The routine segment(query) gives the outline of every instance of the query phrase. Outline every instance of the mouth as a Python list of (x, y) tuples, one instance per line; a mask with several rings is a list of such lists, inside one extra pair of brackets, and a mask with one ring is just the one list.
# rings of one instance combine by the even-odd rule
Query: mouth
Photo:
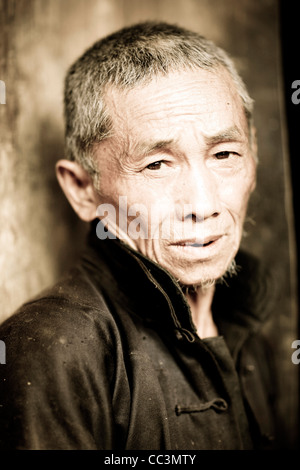
[(207, 247), (213, 244), (221, 238), (222, 238), (222, 235), (212, 235), (212, 236), (205, 237), (207, 238), (201, 240), (201, 242), (197, 240), (185, 240), (176, 242), (171, 245), (182, 247), (202, 248)]
[(184, 258), (189, 259), (200, 261), (206, 261), (218, 256), (224, 247), (225, 238), (225, 234), (219, 234), (215, 235), (210, 235), (205, 237), (181, 240), (175, 241), (170, 245), (170, 249), (175, 250), (174, 253), (177, 256)]

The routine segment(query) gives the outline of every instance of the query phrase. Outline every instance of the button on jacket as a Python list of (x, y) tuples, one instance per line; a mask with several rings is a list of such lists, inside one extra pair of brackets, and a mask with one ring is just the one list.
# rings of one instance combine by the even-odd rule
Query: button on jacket
[(6, 364), (0, 366), (0, 449), (7, 449), (203, 450), (218, 449), (249, 449), (270, 447), (274, 437), (273, 378), (268, 352), (260, 332), (269, 310), (267, 301), (268, 278), (255, 259), (243, 253), (238, 253), (239, 274), (217, 287), (212, 311), (221, 336), (201, 339), (197, 334), (188, 305), (179, 285), (167, 271), (118, 240), (96, 238), (95, 223), (90, 233), (86, 250), (77, 265), (69, 271), (61, 281), (24, 305), (0, 326), (0, 338), (6, 344)]

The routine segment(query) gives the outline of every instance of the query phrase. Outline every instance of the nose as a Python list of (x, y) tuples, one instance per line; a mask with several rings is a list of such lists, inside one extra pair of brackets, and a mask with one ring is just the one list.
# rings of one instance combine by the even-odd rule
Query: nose
[(180, 199), (180, 203), (176, 206), (181, 209), (181, 214), (179, 216), (181, 220), (191, 220), (194, 222), (201, 222), (207, 219), (217, 217), (220, 213), (221, 209), (218, 186), (216, 178), (212, 172), (206, 167), (205, 162), (196, 166), (190, 167), (183, 176), (180, 190), (177, 194), (178, 199)]

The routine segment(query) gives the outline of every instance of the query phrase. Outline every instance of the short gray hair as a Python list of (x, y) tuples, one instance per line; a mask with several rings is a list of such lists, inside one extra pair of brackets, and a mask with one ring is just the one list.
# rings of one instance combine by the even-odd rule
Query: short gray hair
[(98, 172), (93, 159), (93, 146), (102, 141), (110, 135), (114, 125), (105, 106), (105, 90), (110, 86), (126, 89), (132, 88), (138, 84), (146, 84), (158, 75), (166, 75), (173, 71), (188, 69), (214, 69), (221, 66), (227, 69), (242, 100), (246, 117), (250, 128), (252, 118), (253, 102), (229, 55), (211, 41), (197, 33), (175, 25), (159, 22), (145, 22), (124, 28), (98, 41), (83, 54), (69, 69), (66, 76), (64, 97), (66, 157), (79, 163), (93, 176), (97, 176)]

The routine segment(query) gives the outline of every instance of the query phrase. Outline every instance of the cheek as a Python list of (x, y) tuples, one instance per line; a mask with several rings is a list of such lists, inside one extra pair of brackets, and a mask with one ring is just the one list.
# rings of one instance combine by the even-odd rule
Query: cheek
[(235, 216), (243, 218), (247, 210), (248, 202), (251, 194), (255, 187), (255, 165), (251, 163), (244, 168), (237, 174), (225, 179), (225, 178), (219, 181), (219, 192), (222, 203), (229, 211), (235, 214)]
[(172, 232), (173, 220), (173, 204), (169, 199), (165, 199), (156, 197), (152, 202), (148, 204), (147, 209), (148, 220), (149, 234), (149, 238), (159, 239), (162, 238), (169, 238), (168, 233), (169, 235), (170, 229)]
[(117, 222), (121, 227), (131, 238), (136, 240), (141, 237), (143, 239), (158, 239), (165, 235), (163, 230), (170, 230), (170, 224), (168, 221), (174, 219), (169, 215), (173, 207), (169, 198), (164, 198), (157, 195), (146, 194), (130, 190), (126, 196), (116, 195), (111, 199), (112, 205), (116, 208)]

